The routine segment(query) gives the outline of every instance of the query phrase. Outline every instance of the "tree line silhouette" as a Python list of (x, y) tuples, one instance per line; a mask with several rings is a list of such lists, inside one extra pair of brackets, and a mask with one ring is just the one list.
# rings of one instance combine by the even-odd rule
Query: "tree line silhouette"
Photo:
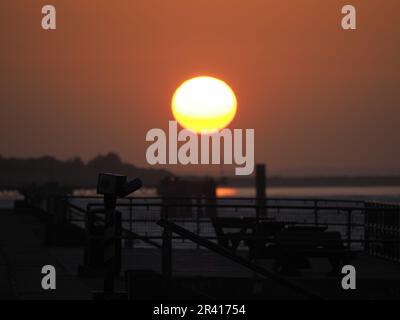
[(46, 156), (38, 158), (21, 159), (15, 158), (5, 158), (0, 156), (0, 189), (7, 189), (16, 188), (31, 185), (39, 185), (56, 182), (61, 186), (66, 186), (74, 188), (92, 188), (96, 186), (98, 172), (107, 172), (122, 173), (131, 177), (140, 177), (144, 182), (147, 187), (156, 186), (165, 176), (173, 176), (168, 171), (160, 169), (149, 169), (139, 168), (132, 164), (126, 163), (122, 161), (118, 154), (114, 153), (109, 153), (105, 155), (99, 155), (93, 159), (85, 163), (78, 157), (69, 160), (63, 161), (50, 156)]

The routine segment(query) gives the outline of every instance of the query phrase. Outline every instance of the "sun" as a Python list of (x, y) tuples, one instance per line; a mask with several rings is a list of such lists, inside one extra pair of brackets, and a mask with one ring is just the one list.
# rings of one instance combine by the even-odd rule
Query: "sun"
[(237, 108), (237, 100), (235, 94), (228, 84), (221, 80), (213, 77), (202, 76), (193, 78), (182, 83), (175, 92), (172, 99), (172, 112), (177, 122), (184, 128), (196, 133), (211, 133), (216, 132), (224, 128), (234, 119)]

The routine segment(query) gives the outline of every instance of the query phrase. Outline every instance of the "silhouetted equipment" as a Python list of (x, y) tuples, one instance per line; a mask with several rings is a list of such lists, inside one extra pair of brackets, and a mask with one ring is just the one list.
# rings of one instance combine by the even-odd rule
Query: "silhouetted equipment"
[[(84, 249), (84, 261), (82, 265), (79, 265), (78, 271), (78, 275), (82, 277), (96, 277), (104, 275), (104, 240), (103, 242), (104, 235), (105, 213), (104, 209), (99, 209), (93, 208), (89, 205), (85, 214), (85, 223), (86, 239)], [(156, 248), (161, 248), (160, 244), (153, 240), (149, 239), (145, 236), (137, 234), (131, 230), (122, 227), (121, 211), (116, 210), (116, 220), (118, 223), (116, 230), (117, 232), (116, 236), (138, 239)], [(121, 265), (122, 261), (121, 252), (122, 248), (121, 241), (116, 241), (115, 244), (116, 259), (115, 266), (115, 275), (119, 277), (121, 270)]]
[[(88, 210), (85, 216), (85, 220), (86, 242), (84, 248), (84, 261), (83, 265), (79, 265), (78, 271), (78, 275), (84, 277), (95, 277), (104, 275), (105, 267), (105, 243), (104, 239), (105, 235), (105, 209), (96, 209), (94, 210)], [(108, 235), (111, 239), (107, 239), (108, 246), (108, 250), (112, 250), (109, 246), (114, 246), (115, 261), (114, 262), (114, 272), (115, 276), (120, 275), (121, 267), (121, 241), (113, 241), (113, 237), (120, 237), (122, 233), (121, 213), (115, 209), (115, 221), (113, 227), (114, 227)]]
[(265, 201), (266, 199), (266, 169), (265, 164), (257, 164), (256, 167), (256, 196), (257, 202), (256, 202), (258, 207), (257, 210), (257, 214), (258, 216), (262, 216), (266, 215)]
[(109, 196), (117, 198), (125, 197), (134, 192), (142, 187), (142, 181), (137, 178), (127, 183), (127, 177), (123, 175), (111, 174), (105, 173), (101, 173), (98, 178), (97, 193), (105, 196)]
[(141, 179), (137, 179), (127, 182), (127, 176), (107, 173), (100, 173), (98, 179), (97, 193), (104, 195), (105, 222), (104, 227), (104, 262), (105, 268), (104, 291), (104, 297), (108, 298), (112, 296), (114, 292), (114, 277), (116, 273), (120, 268), (121, 258), (121, 236), (122, 232), (121, 219), (121, 214), (115, 210), (116, 206), (117, 198), (125, 197), (139, 189), (142, 185)]

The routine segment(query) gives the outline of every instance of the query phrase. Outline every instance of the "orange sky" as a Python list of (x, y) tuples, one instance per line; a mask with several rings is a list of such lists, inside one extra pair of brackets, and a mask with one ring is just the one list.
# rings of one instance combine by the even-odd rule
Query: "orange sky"
[[(0, 5), (0, 155), (25, 157), (49, 154), (65, 159), (78, 155), (86, 159), (108, 151), (118, 152), (124, 160), (145, 166), (146, 132), (152, 128), (166, 128), (171, 117), (170, 100), (175, 89), (181, 82), (195, 75), (209, 75), (219, 77), (231, 85), (238, 97), (238, 111), (231, 128), (255, 128), (256, 162), (267, 162), (271, 173), (290, 174), (383, 174), (400, 173), (400, 2), (396, 0), (375, 1), (297, 0), (167, 0), (69, 1), (1, 0)], [(356, 5), (358, 30), (347, 32), (340, 28), (341, 6), (349, 3)], [(57, 7), (57, 30), (49, 33), (41, 29), (41, 6), (50, 3)]]

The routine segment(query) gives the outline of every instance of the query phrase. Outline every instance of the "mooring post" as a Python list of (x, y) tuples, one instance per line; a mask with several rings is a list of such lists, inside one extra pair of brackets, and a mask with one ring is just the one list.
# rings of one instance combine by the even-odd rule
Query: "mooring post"
[(265, 207), (266, 203), (265, 204), (266, 196), (266, 169), (265, 164), (257, 164), (256, 167), (256, 191), (257, 219), (257, 221), (260, 216), (264, 216), (268, 213)]

